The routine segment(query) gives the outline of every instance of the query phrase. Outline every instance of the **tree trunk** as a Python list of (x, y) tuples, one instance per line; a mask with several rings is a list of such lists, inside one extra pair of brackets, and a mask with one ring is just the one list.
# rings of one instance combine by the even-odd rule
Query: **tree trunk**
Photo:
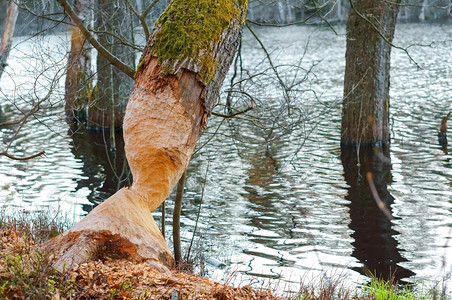
[(42, 250), (54, 253), (54, 267), (61, 271), (86, 261), (107, 257), (140, 260), (144, 259), (165, 266), (172, 266), (174, 262), (172, 255), (150, 213), (164, 201), (176, 184), (186, 168), (202, 129), (218, 96), (219, 90), (236, 51), (238, 38), (246, 12), (246, 1), (210, 0), (197, 1), (177, 0), (171, 2), (156, 24), (155, 29), (140, 61), (133, 90), (128, 103), (124, 120), (124, 135), (126, 155), (133, 175), (132, 187), (122, 189), (96, 208), (70, 230), (45, 244)]
[[(109, 60), (102, 55), (98, 54), (97, 59), (97, 94), (94, 102), (89, 105), (87, 120), (87, 129), (121, 128), (122, 124), (127, 102), (133, 87), (133, 79), (121, 72), (109, 62)], [(98, 0), (98, 7), (96, 15), (96, 29), (98, 32), (98, 40), (108, 51), (128, 65), (133, 66), (135, 59), (135, 55), (134, 51), (131, 47), (121, 44), (118, 36), (129, 42), (133, 41), (133, 30), (131, 22), (131, 14), (128, 13), (128, 7), (125, 1), (113, 0)]]
[[(65, 108), (66, 118), (71, 122), (79, 118), (84, 119), (85, 107), (90, 101), (92, 94), (92, 88), (90, 78), (92, 74), (91, 69), (91, 52), (89, 48), (89, 44), (86, 39), (77, 27), (78, 26), (71, 26), (71, 49), (69, 54), (65, 85)], [(89, 0), (76, 0), (74, 3), (74, 9), (77, 14), (84, 22), (85, 26), (89, 25), (91, 18)]]
[(393, 39), (399, 4), (400, 0), (392, 1), (366, 0), (353, 0), (351, 4), (351, 11), (347, 26), (347, 38), (346, 65), (344, 83), (344, 93), (341, 138), (342, 145), (379, 146), (390, 143), (389, 124), (389, 88), (391, 43)]
[(2, 75), (4, 70), (4, 69), (7, 64), (7, 61), (11, 47), (15, 26), (18, 14), (19, 13), (17, 4), (19, 0), (14, 1), (10, 0), (10, 3), (7, 12), (4, 24), (0, 47), (0, 79)]
[(186, 179), (186, 172), (184, 172), (178, 183), (177, 188), (176, 196), (174, 205), (173, 218), (173, 241), (174, 257), (177, 265), (179, 265), (182, 261), (181, 238), (180, 233), (180, 219), (181, 215), (182, 205), (184, 190)]

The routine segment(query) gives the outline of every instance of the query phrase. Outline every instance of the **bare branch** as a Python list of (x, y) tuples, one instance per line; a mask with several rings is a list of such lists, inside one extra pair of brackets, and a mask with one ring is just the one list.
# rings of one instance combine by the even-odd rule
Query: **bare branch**
[(246, 24), (246, 25), (248, 29), (259, 44), (264, 52), (271, 67), (273, 71), (277, 78), (280, 85), (283, 89), (284, 93), (287, 103), (290, 103), (291, 98), (288, 92), (288, 88), (286, 86), (284, 82), (281, 78), (277, 69), (274, 65), (269, 53), (268, 52), (262, 42), (248, 24)]
[[(64, 21), (65, 16), (64, 13), (57, 13), (41, 14), (37, 13), (31, 9), (26, 6), (28, 5), (22, 5), (18, 4), (18, 5), (20, 8), (21, 9), (33, 16), (46, 20), (54, 22), (58, 24), (61, 24), (72, 25), (71, 23)], [(57, 16), (62, 16), (63, 18), (61, 19), (53, 18)]]
[(127, 2), (133, 14), (137, 17), (141, 24), (144, 31), (146, 41), (148, 41), (150, 35), (150, 31), (148, 26), (146, 22), (146, 18), (149, 13), (152, 9), (160, 0), (154, 0), (145, 10), (141, 15), (136, 11), (132, 4), (130, 0), (127, 0)]
[(11, 155), (5, 151), (4, 152), (0, 152), (0, 156), (5, 156), (10, 159), (14, 160), (23, 161), (28, 160), (41, 156), (45, 154), (45, 151), (42, 151), (33, 155), (24, 157), (18, 157)]
[(255, 108), (255, 101), (253, 97), (249, 94), (247, 92), (236, 90), (228, 90), (227, 92), (231, 93), (233, 92), (240, 93), (247, 96), (250, 100), (251, 104), (249, 107), (242, 111), (237, 112), (232, 114), (227, 115), (213, 112), (211, 114), (215, 116), (226, 118), (232, 118), (238, 115), (244, 114), (245, 113)]
[(0, 123), (0, 128), (8, 126), (18, 125), (23, 123), (31, 116), (39, 110), (41, 104), (47, 100), (50, 96), (53, 90), (53, 88), (51, 88), (48, 94), (43, 98), (38, 101), (32, 108), (32, 109), (21, 118), (20, 119), (15, 121), (7, 122)]
[(154, 0), (145, 10), (142, 14), (143, 18), (146, 18), (148, 14), (149, 14), (152, 9), (160, 0)]
[(373, 180), (373, 176), (371, 172), (368, 172), (366, 175), (369, 186), (374, 199), (377, 204), (378, 207), (381, 211), (389, 220), (393, 220), (396, 219), (392, 216), (391, 212), (386, 206), (379, 196), (375, 184)]
[(75, 24), (85, 37), (98, 52), (103, 56), (113, 65), (130, 77), (134, 79), (135, 75), (135, 71), (130, 67), (124, 63), (115, 56), (104, 47), (96, 40), (85, 26), (78, 16), (66, 0), (57, 0), (67, 13)]
[[(39, 99), (35, 105), (31, 109), (28, 113), (25, 113), (23, 117), (16, 121), (0, 123), (0, 128), (8, 126), (19, 125), (19, 127), (12, 138), (4, 151), (0, 152), (0, 156), (5, 156), (13, 160), (23, 161), (28, 160), (44, 155), (46, 151), (41, 151), (35, 154), (29, 156), (23, 157), (19, 157), (9, 154), (8, 151), (18, 134), (25, 124), (27, 120), (37, 112), (38, 112), (42, 103), (49, 99), (54, 91), (55, 85), (57, 85), (57, 80), (55, 79), (53, 80), (47, 93), (41, 100), (36, 93), (36, 84), (39, 77), (45, 73), (43, 71), (38, 77), (35, 82), (35, 89), (34, 93), (36, 98)], [(22, 110), (16, 106), (20, 112)], [(58, 75), (55, 76), (58, 77)]]
[(146, 41), (148, 40), (150, 33), (149, 29), (146, 22), (145, 18), (142, 17), (135, 9), (132, 4), (130, 0), (127, 0), (127, 3), (133, 14), (137, 17), (140, 22), (144, 32)]
[(251, 19), (247, 19), (247, 22), (252, 24), (255, 25), (265, 27), (286, 27), (300, 24), (304, 24), (316, 15), (317, 15), (317, 10), (316, 12), (307, 17), (306, 19), (286, 24), (270, 24), (262, 23), (250, 20)]
[(108, 35), (116, 39), (123, 45), (131, 48), (140, 52), (144, 52), (144, 48), (142, 48), (134, 44), (130, 43), (123, 37), (113, 33), (113, 32), (102, 30), (89, 30), (92, 32), (96, 34), (101, 34)]
[[(369, 24), (378, 34), (382, 39), (392, 47), (396, 49), (402, 50), (408, 56), (409, 60), (413, 62), (419, 70), (420, 69), (421, 69), (420, 65), (414, 60), (406, 48), (401, 47), (394, 44), (390, 41), (388, 39), (381, 31), (381, 30), (377, 28), (373, 22), (372, 22), (366, 17), (358, 11), (356, 9), (354, 5), (352, 0), (349, 0), (351, 7), (351, 8), (358, 16)], [(393, 5), (397, 5), (399, 4), (395, 4)]]

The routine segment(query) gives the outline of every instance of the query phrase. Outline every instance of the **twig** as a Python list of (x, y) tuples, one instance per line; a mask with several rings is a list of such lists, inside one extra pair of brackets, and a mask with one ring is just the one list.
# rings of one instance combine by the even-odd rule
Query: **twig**
[(148, 41), (149, 40), (150, 32), (149, 28), (146, 22), (146, 18), (149, 13), (152, 9), (160, 0), (154, 0), (145, 10), (141, 15), (136, 11), (132, 4), (130, 0), (127, 0), (127, 2), (133, 14), (137, 17), (141, 24), (144, 32), (146, 41)]
[(389, 220), (394, 220), (394, 218), (391, 213), (389, 209), (387, 208), (385, 204), (381, 199), (378, 194), (378, 192), (375, 185), (373, 180), (373, 176), (371, 172), (367, 172), (366, 176), (367, 178), (368, 183), (374, 199), (377, 204), (378, 208), (380, 209)]
[[(354, 5), (352, 0), (349, 0), (351, 8), (358, 16), (369, 24), (387, 44), (396, 49), (401, 50), (408, 56), (409, 60), (413, 62), (419, 70), (420, 69), (421, 69), (420, 65), (414, 60), (406, 48), (398, 46), (392, 43), (381, 31), (381, 30), (376, 27), (374, 23), (373, 23), (367, 18), (358, 11), (356, 9)], [(392, 4), (395, 5), (399, 5), (397, 4)]]
[(80, 31), (96, 50), (103, 56), (112, 64), (127, 75), (133, 79), (134, 79), (135, 75), (135, 71), (130, 67), (124, 63), (115, 56), (99, 43), (93, 36), (85, 26), (78, 16), (66, 0), (57, 0), (67, 13)]
[(256, 34), (247, 23), (246, 25), (248, 29), (259, 44), (264, 52), (271, 67), (278, 80), (279, 84), (280, 84), (284, 91), (284, 93), (287, 103), (290, 103), (290, 97), (288, 93), (288, 90), (285, 84), (279, 75), (279, 73), (274, 65), (269, 53), (268, 52), (262, 42)]
[(255, 25), (265, 27), (286, 27), (300, 24), (304, 24), (316, 15), (317, 15), (317, 10), (316, 12), (307, 17), (306, 19), (289, 23), (287, 24), (269, 24), (257, 22), (249, 19), (246, 20), (247, 22), (252, 24)]
[(229, 90), (226, 92), (230, 93), (234, 92), (243, 94), (247, 96), (250, 99), (251, 105), (247, 108), (245, 110), (230, 114), (226, 115), (227, 114), (223, 114), (212, 112), (211, 114), (215, 116), (222, 117), (226, 119), (235, 117), (235, 116), (243, 114), (255, 108), (255, 101), (251, 95), (246, 92), (237, 90)]
[(193, 153), (192, 158), (192, 159), (196, 157), (205, 146), (215, 137), (221, 127), (223, 123), (226, 119), (222, 119), (220, 123), (213, 134), (212, 135), (205, 143), (198, 147), (197, 148), (195, 152)]
[(200, 203), (198, 209), (195, 225), (195, 226), (188, 250), (185, 258), (185, 261), (188, 261), (190, 256), (191, 249), (193, 244), (194, 238), (196, 234), (197, 229), (200, 215), (201, 211), (202, 203), (204, 198), (204, 194), (206, 182), (207, 175), (209, 170), (210, 162), (209, 158), (207, 161), (207, 166), (204, 178), (204, 182), (202, 188)]
[(144, 50), (143, 48), (136, 45), (127, 41), (124, 37), (118, 35), (112, 32), (104, 30), (89, 30), (92, 32), (96, 34), (99, 34), (108, 35), (118, 40), (120, 44), (128, 47), (138, 51), (143, 52)]
[(0, 151), (0, 156), (5, 156), (10, 159), (14, 160), (23, 161), (28, 160), (41, 156), (45, 154), (45, 151), (42, 151), (33, 155), (24, 157), (19, 157), (11, 155), (5, 151), (1, 152)]
[[(0, 128), (8, 126), (19, 125), (19, 127), (16, 131), (14, 135), (7, 146), (5, 151), (0, 152), (0, 156), (5, 156), (11, 159), (16, 160), (22, 161), (32, 159), (45, 154), (45, 150), (40, 152), (29, 156), (23, 157), (19, 157), (9, 154), (8, 151), (12, 144), (15, 139), (22, 128), (25, 124), (28, 118), (34, 115), (40, 109), (40, 105), (44, 102), (49, 99), (52, 94), (54, 90), (55, 85), (57, 84), (57, 80), (54, 80), (51, 84), (50, 88), (47, 94), (40, 100), (38, 96), (36, 92), (36, 85), (38, 78), (35, 82), (34, 93), (36, 98), (39, 99), (37, 103), (33, 106), (31, 110), (27, 113), (20, 119), (16, 121), (10, 122), (6, 122), (0, 123)], [(37, 78), (44, 74), (42, 73)]]

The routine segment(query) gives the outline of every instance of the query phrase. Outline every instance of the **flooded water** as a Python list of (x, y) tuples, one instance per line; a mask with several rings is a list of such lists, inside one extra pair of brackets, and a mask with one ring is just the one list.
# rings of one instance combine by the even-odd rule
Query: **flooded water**
[[(189, 166), (182, 216), (183, 246), (188, 247), (200, 211), (193, 254), (219, 259), (227, 264), (226, 272), (235, 272), (247, 280), (253, 275), (255, 283), (277, 278), (288, 289), (302, 280), (338, 278), (354, 283), (364, 282), (370, 271), (388, 279), (391, 275), (406, 283), (428, 280), (431, 284), (444, 279), (451, 281), (452, 263), (452, 163), (448, 148), (438, 145), (437, 133), (441, 119), (451, 110), (452, 90), (452, 31), (450, 25), (430, 24), (399, 24), (394, 43), (408, 48), (412, 61), (403, 50), (393, 49), (391, 79), (391, 144), (388, 150), (341, 149), (339, 142), (345, 47), (344, 27), (336, 28), (338, 35), (325, 27), (256, 28), (256, 32), (272, 57), (280, 75), (277, 79), (260, 46), (249, 31), (245, 32), (241, 50), (243, 69), (241, 87), (254, 96), (258, 107), (250, 114), (231, 121), (213, 116), (199, 143), (200, 147)], [(102, 133), (83, 134), (83, 128), (68, 128), (63, 118), (62, 81), (55, 88), (56, 92), (45, 104), (38, 118), (31, 118), (12, 143), (10, 153), (17, 155), (28, 155), (45, 150), (45, 157), (23, 162), (12, 161), (0, 155), (0, 203), (6, 208), (33, 210), (51, 208), (76, 221), (109, 196), (120, 186), (129, 184), (121, 150), (113, 156), (105, 145), (109, 138)], [(44, 68), (27, 56), (35, 40), (19, 39), (11, 54), (10, 65), (0, 84), (2, 92), (0, 103), (2, 120), (15, 119), (15, 103), (23, 110), (37, 99), (28, 89), (35, 86), (39, 97), (45, 96), (51, 79), (64, 64), (65, 49), (53, 48), (66, 40), (65, 36), (55, 36), (41, 42), (40, 51), (47, 53), (51, 65), (35, 85), (31, 71)], [(377, 206), (366, 179), (367, 172), (372, 172), (376, 190), (394, 219), (390, 220)], [(8, 145), (17, 128), (0, 129), (1, 150)], [(214, 277), (223, 276), (225, 271), (209, 266), (208, 273)], [(173, 195), (167, 202), (167, 216), (171, 215)], [(247, 97), (237, 100), (236, 105), (245, 108)], [(156, 211), (153, 216), (160, 222), (160, 212)], [(284, 82), (287, 89), (281, 89), (277, 82)], [(222, 113), (224, 108), (219, 106), (215, 110)], [(262, 75), (247, 78), (256, 72)]]

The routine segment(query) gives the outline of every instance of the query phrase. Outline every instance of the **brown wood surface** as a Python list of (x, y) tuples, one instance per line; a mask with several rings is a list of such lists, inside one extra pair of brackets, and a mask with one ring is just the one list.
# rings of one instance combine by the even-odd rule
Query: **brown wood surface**
[(344, 82), (344, 93), (342, 117), (341, 144), (346, 145), (352, 145), (371, 146), (389, 143), (389, 103), (390, 63), (391, 43), (393, 38), (398, 9), (397, 1), (390, 2), (375, 0), (354, 0), (347, 25), (346, 64)]

